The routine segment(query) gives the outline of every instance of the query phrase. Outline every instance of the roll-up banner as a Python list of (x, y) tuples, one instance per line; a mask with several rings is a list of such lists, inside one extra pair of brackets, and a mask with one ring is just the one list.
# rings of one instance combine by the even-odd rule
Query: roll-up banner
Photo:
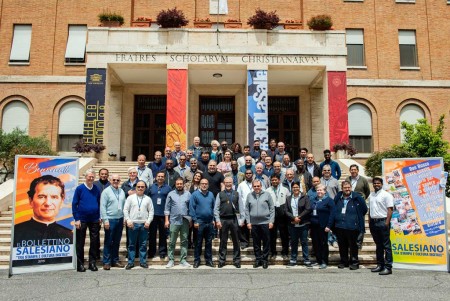
[(248, 144), (253, 146), (253, 141), (260, 140), (260, 149), (268, 149), (268, 93), (267, 70), (248, 70), (248, 85), (247, 89), (248, 93), (248, 100), (247, 104), (248, 112)]

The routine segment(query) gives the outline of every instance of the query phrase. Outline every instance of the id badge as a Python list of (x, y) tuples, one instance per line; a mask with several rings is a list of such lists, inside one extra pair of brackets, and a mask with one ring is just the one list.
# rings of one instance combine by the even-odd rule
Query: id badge
[(317, 211), (315, 208), (313, 211), (313, 216), (317, 216)]
[(140, 212), (139, 211), (137, 215), (138, 219), (142, 219), (143, 218), (143, 214)]
[(161, 205), (161, 198), (157, 198), (157, 205)]
[(343, 207), (341, 213), (344, 214), (346, 213), (346, 207)]

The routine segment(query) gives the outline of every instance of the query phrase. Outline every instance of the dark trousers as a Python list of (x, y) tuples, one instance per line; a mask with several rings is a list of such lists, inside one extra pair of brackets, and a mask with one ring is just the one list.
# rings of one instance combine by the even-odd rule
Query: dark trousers
[[(359, 265), (358, 254), (357, 240), (360, 230), (349, 230), (338, 228), (336, 228), (335, 233), (337, 237), (339, 248), (340, 258), (340, 262), (346, 266), (350, 265)], [(350, 259), (349, 256), (349, 249), (350, 251)]]
[(311, 223), (310, 228), (311, 229), (310, 234), (314, 251), (316, 256), (316, 260), (318, 264), (324, 264), (328, 265), (329, 252), (328, 241), (328, 234), (329, 233), (325, 232), (325, 228), (321, 228), (319, 224), (312, 224)]
[(390, 228), (385, 226), (385, 219), (380, 219), (376, 220), (370, 219), (369, 225), (371, 234), (376, 245), (376, 253), (377, 265), (388, 268), (388, 269), (392, 269), (392, 265), (393, 261), (391, 244), (390, 237)]
[(81, 228), (76, 230), (76, 242), (77, 264), (82, 266), (84, 263), (84, 249), (87, 229), (89, 229), (90, 240), (89, 255), (89, 264), (95, 263), (97, 257), (97, 253), (100, 245), (100, 238), (99, 234), (100, 230), (100, 222), (81, 222)]
[(274, 224), (272, 229), (270, 229), (270, 249), (271, 255), (277, 255), (276, 245), (276, 241), (278, 236), (278, 230), (280, 234), (281, 244), (282, 246), (281, 255), (288, 255), (289, 249), (289, 238), (288, 225), (286, 220), (284, 216), (276, 216)]
[(290, 236), (291, 255), (290, 262), (297, 263), (299, 239), (301, 244), (302, 250), (302, 257), (304, 262), (310, 261), (309, 260), (308, 237), (309, 225), (305, 225), (301, 227), (297, 227), (290, 225), (288, 229)]
[(205, 252), (204, 257), (206, 262), (212, 262), (212, 248), (213, 230), (214, 228), (212, 223), (199, 223), (198, 233), (197, 240), (194, 251), (194, 262), (200, 262), (200, 258), (202, 254), (202, 247), (203, 239), (205, 239)]
[(191, 247), (193, 248), (195, 247), (198, 235), (198, 229), (193, 228), (195, 227), (191, 227), (189, 228), (188, 241), (188, 247), (191, 248)]
[(220, 237), (219, 258), (219, 262), (224, 263), (226, 262), (228, 236), (229, 231), (230, 233), (233, 244), (233, 263), (240, 263), (240, 244), (238, 236), (238, 227), (239, 229), (237, 218), (232, 219), (221, 219), (222, 227), (220, 231)]
[(165, 227), (165, 216), (154, 216), (149, 228), (148, 241), (149, 241), (148, 254), (149, 258), (155, 257), (156, 251), (156, 240), (157, 232), (159, 232), (158, 252), (159, 256), (167, 256), (167, 230)]
[(110, 226), (108, 230), (105, 229), (104, 243), (103, 258), (103, 264), (108, 264), (110, 265), (119, 262), (119, 250), (123, 229), (123, 218), (118, 219), (109, 219), (109, 226)]
[(244, 225), (241, 227), (240, 225), (239, 228), (238, 234), (240, 242), (243, 247), (248, 247), (250, 238), (250, 232), (248, 228), (247, 227), (247, 223), (248, 222), (244, 221)]
[[(261, 225), (252, 224), (251, 234), (253, 239), (253, 245), (255, 257), (255, 261), (258, 263), (268, 262), (269, 253), (270, 247), (270, 233), (268, 224), (259, 224)], [(263, 248), (261, 252), (261, 241)]]

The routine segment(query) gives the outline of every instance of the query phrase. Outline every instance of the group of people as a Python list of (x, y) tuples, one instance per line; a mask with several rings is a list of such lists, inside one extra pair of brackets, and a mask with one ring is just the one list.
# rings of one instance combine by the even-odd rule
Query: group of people
[[(215, 267), (212, 256), (212, 241), (215, 236), (220, 236), (218, 267), (226, 266), (227, 242), (230, 235), (233, 243), (233, 266), (241, 268), (241, 249), (248, 248), (251, 234), (255, 257), (254, 268), (268, 268), (270, 259), (277, 259), (276, 240), (280, 237), (282, 259), (288, 261), (287, 267), (297, 266), (299, 242), (302, 250), (302, 262), (307, 268), (317, 264), (321, 270), (327, 268), (329, 255), (328, 237), (332, 232), (336, 235), (339, 247), (340, 261), (338, 268), (359, 269), (358, 250), (362, 245), (365, 229), (365, 216), (368, 212), (367, 199), (370, 210), (370, 229), (377, 247), (377, 267), (371, 270), (385, 276), (392, 273), (392, 254), (389, 237), (390, 222), (393, 206), (392, 196), (382, 189), (383, 179), (373, 178), (374, 190), (371, 194), (368, 180), (359, 175), (358, 165), (350, 165), (350, 176), (340, 184), (341, 170), (339, 164), (331, 159), (330, 150), (324, 150), (324, 161), (319, 165), (315, 162), (314, 155), (305, 148), (300, 150), (298, 159), (293, 162), (291, 155), (286, 152), (284, 143), (271, 140), (269, 150), (260, 150), (260, 141), (255, 140), (252, 147), (234, 142), (229, 149), (227, 141), (212, 141), (211, 149), (205, 150), (200, 146), (200, 138), (195, 136), (193, 145), (183, 152), (180, 142), (175, 142), (173, 150), (166, 148), (163, 155), (160, 151), (155, 152), (153, 161), (146, 165), (146, 156), (142, 154), (137, 157), (137, 165), (128, 169), (129, 178), (122, 183), (119, 175), (110, 173), (105, 169), (99, 170), (99, 180), (95, 181), (95, 172), (89, 169), (85, 174), (85, 182), (76, 188), (73, 203), (73, 214), (75, 221), (77, 243), (78, 271), (85, 271), (83, 252), (87, 227), (91, 236), (89, 255), (89, 270), (97, 271), (96, 260), (99, 256), (99, 238), (100, 224), (104, 225), (105, 237), (103, 253), (103, 269), (108, 270), (112, 267), (121, 267), (118, 253), (123, 227), (127, 228), (127, 239), (128, 263), (124, 268), (129, 269), (134, 267), (137, 251), (141, 268), (148, 268), (147, 257), (152, 258), (158, 254), (163, 259), (168, 256), (167, 269), (175, 265), (174, 249), (180, 236), (180, 267), (191, 267), (186, 260), (188, 247), (194, 247), (194, 268), (200, 267), (202, 250), (206, 266)], [(316, 261), (311, 262), (307, 237), (311, 238)]]

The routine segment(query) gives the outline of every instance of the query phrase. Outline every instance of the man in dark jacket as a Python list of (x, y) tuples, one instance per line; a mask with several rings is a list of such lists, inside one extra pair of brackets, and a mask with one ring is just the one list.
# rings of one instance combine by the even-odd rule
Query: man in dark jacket
[[(359, 234), (364, 232), (365, 228), (365, 224), (364, 217), (368, 210), (365, 202), (362, 198), (359, 193), (352, 193), (352, 188), (351, 183), (347, 181), (342, 181), (342, 191), (337, 194), (334, 200), (336, 205), (335, 208), (335, 232), (338, 240), (340, 257), (340, 263), (337, 267), (341, 269), (346, 267), (350, 267), (350, 270), (357, 270), (359, 266), (357, 240)], [(350, 259), (349, 256), (349, 248), (350, 250)]]
[(294, 182), (292, 186), (292, 194), (287, 198), (285, 207), (284, 208), (286, 218), (289, 222), (288, 230), (290, 235), (291, 255), (290, 261), (287, 266), (289, 267), (293, 267), (297, 265), (298, 248), (298, 242), (300, 238), (302, 249), (303, 262), (305, 266), (310, 267), (311, 263), (309, 259), (308, 244), (308, 233), (310, 221), (310, 216), (312, 211), (309, 197), (304, 193), (300, 192), (300, 182)]

